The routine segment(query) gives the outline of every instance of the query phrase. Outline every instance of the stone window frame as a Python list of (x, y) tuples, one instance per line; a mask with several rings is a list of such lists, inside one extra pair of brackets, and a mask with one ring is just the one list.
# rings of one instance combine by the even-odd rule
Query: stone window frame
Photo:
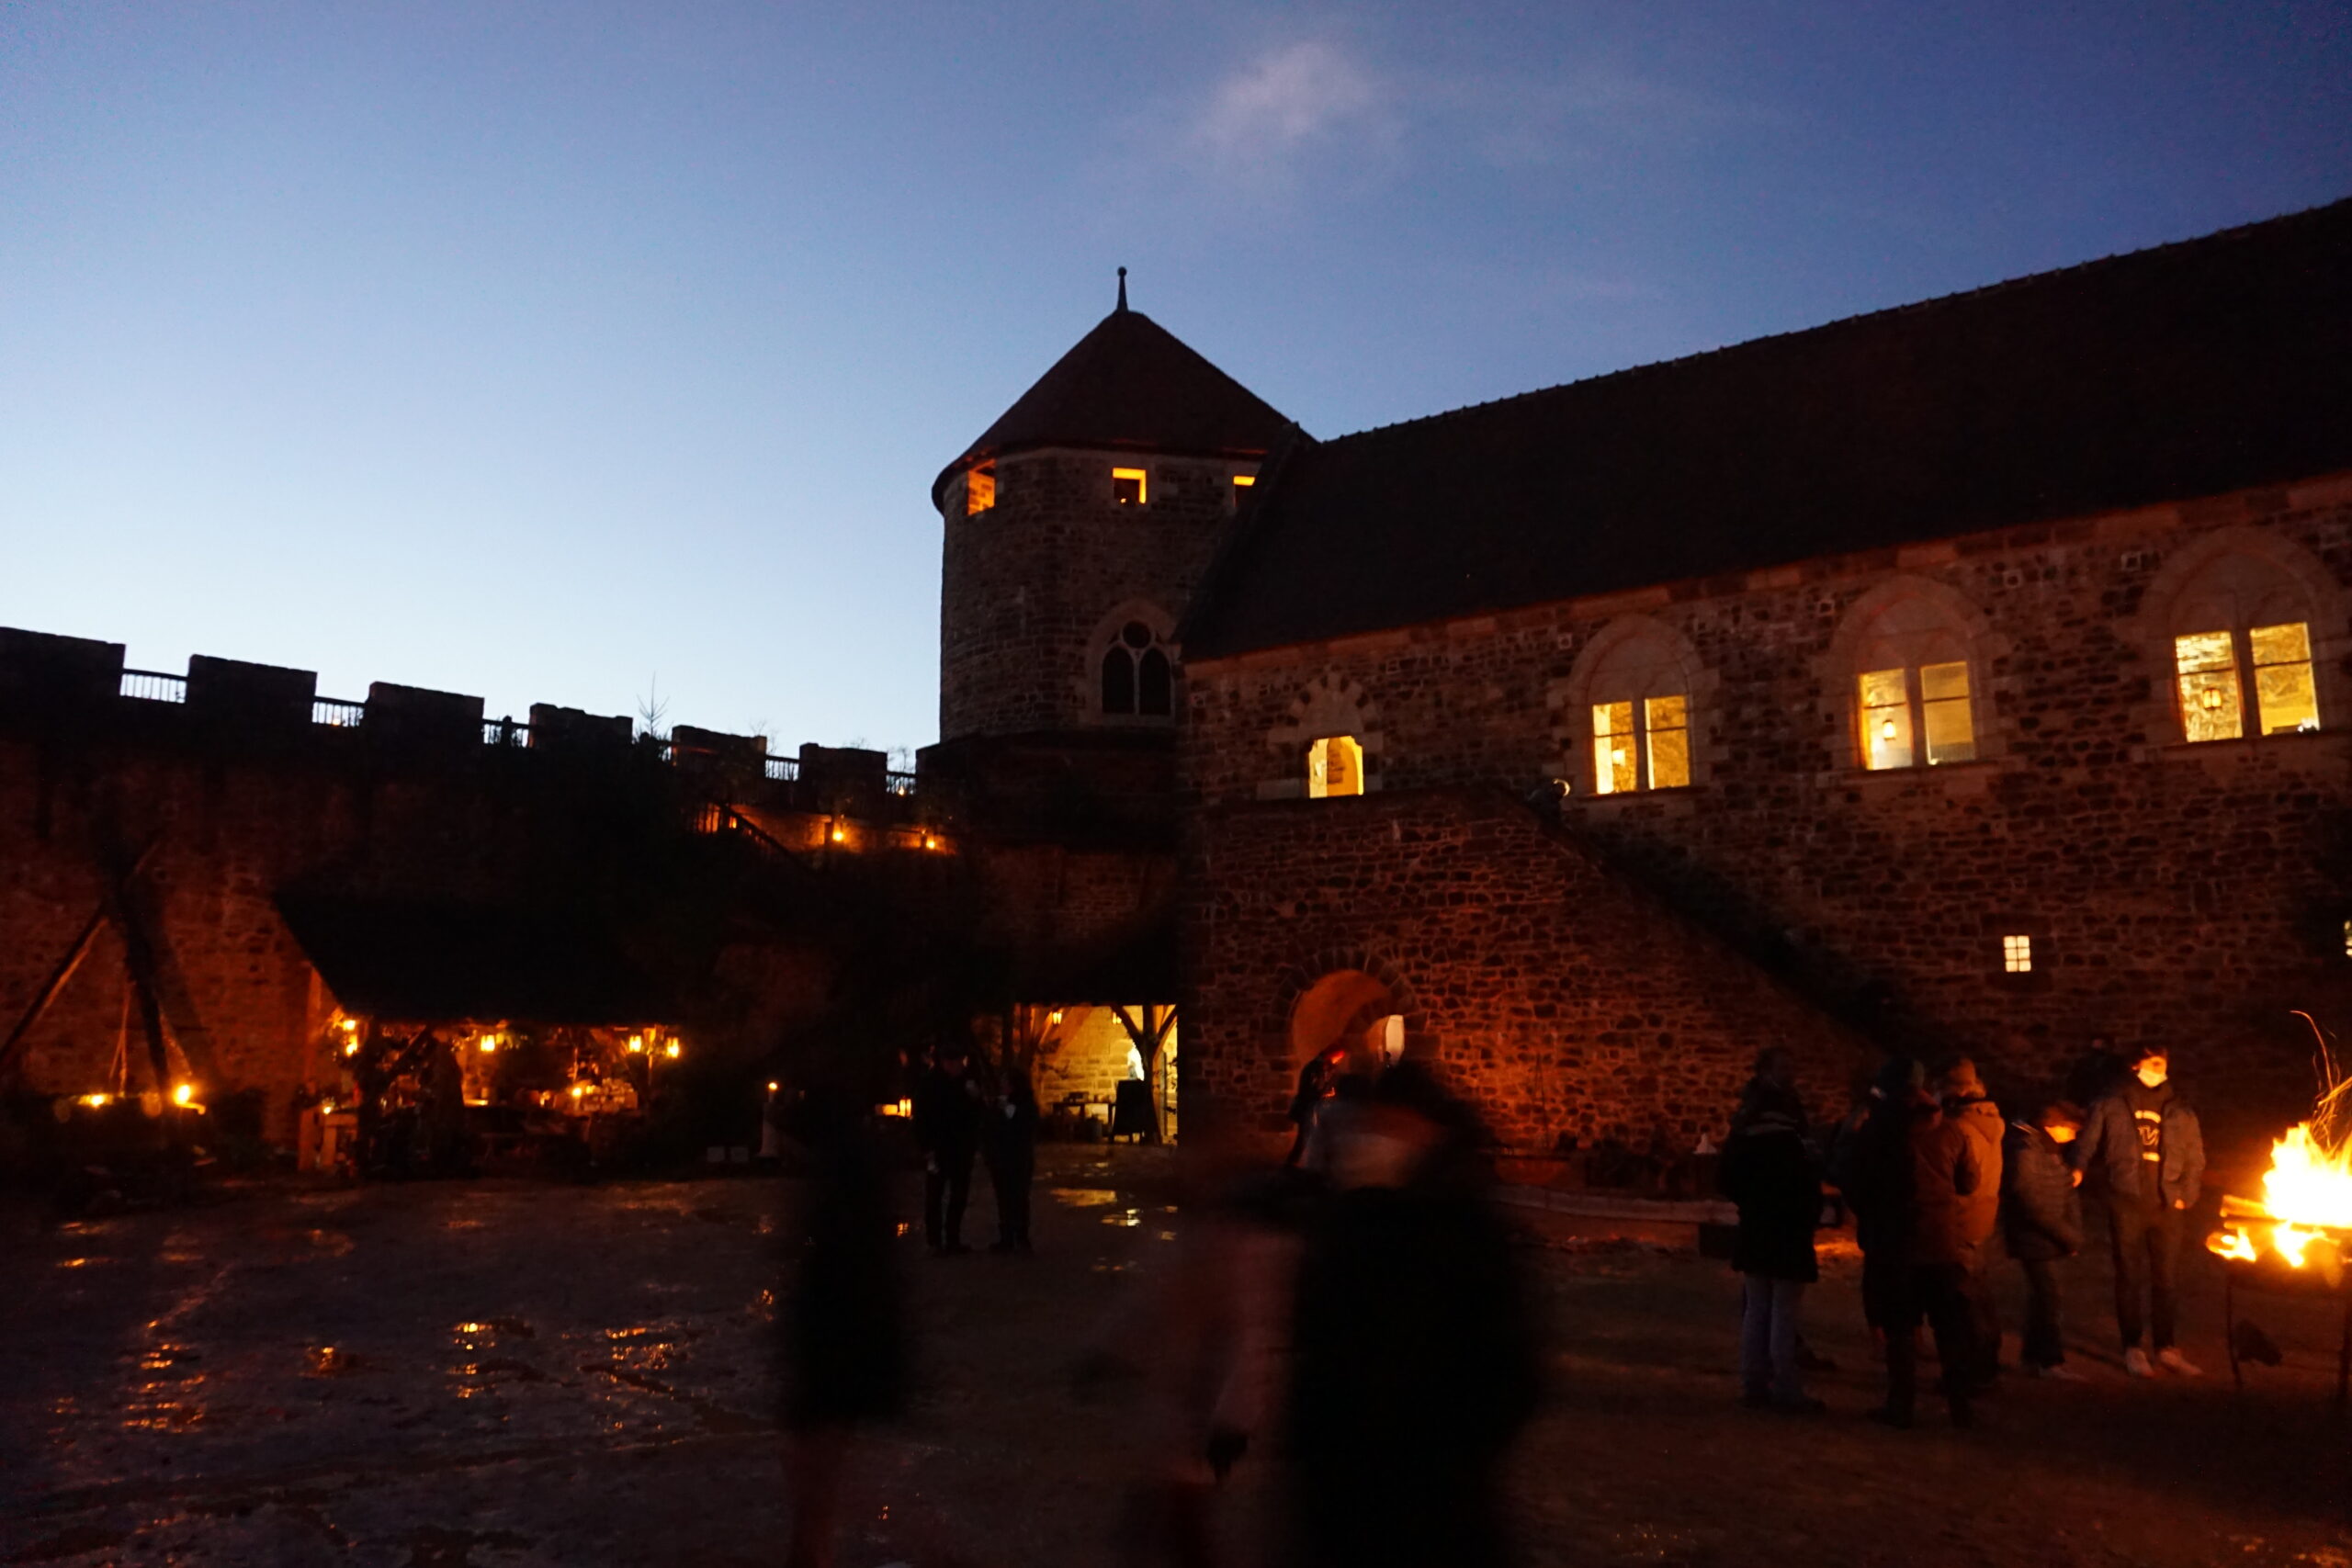
[[(1180, 648), (1174, 640), (1175, 618), (1149, 599), (1136, 596), (1117, 604), (1098, 621), (1086, 641), (1074, 688), (1086, 724), (1101, 728), (1166, 728), (1172, 727), (1184, 704), (1183, 673)], [(1167, 715), (1109, 714), (1102, 706), (1102, 660), (1128, 623), (1141, 623), (1152, 633), (1152, 645), (1167, 656), (1170, 668), (1170, 707)]]
[[(2134, 727), (2159, 756), (2230, 755), (2256, 746), (2269, 748), (2312, 740), (2315, 736), (2245, 734), (2237, 739), (2193, 742), (2187, 739), (2177, 705), (2174, 637), (2185, 629), (2175, 625), (2186, 603), (2233, 561), (2250, 561), (2279, 579), (2281, 587), (2299, 595), (2307, 610), (2321, 736), (2352, 731), (2352, 684), (2343, 671), (2352, 650), (2352, 595), (2317, 554), (2289, 535), (2248, 524), (2213, 529), (2166, 553), (2132, 615), (2119, 630), (2146, 662), (2149, 675), (2143, 700), (2131, 710)], [(2230, 627), (2237, 646), (2251, 624), (2242, 615)]]
[[(1703, 663), (1694, 645), (1679, 628), (1647, 614), (1625, 614), (1611, 619), (1588, 639), (1566, 676), (1547, 683), (1545, 694), (1558, 776), (1569, 784), (1568, 798), (1608, 801), (1668, 800), (1683, 797), (1710, 783), (1714, 759), (1709, 723), (1720, 688), (1720, 674)], [(1590, 712), (1597, 700), (1597, 683), (1609, 673), (1608, 665), (1646, 643), (1679, 669), (1687, 703), (1690, 781), (1684, 786), (1602, 794), (1598, 791)]]
[[(1380, 721), (1379, 706), (1360, 683), (1335, 668), (1308, 678), (1285, 707), (1285, 720), (1264, 731), (1265, 743), (1282, 759), (1282, 772), (1260, 782), (1255, 795), (1261, 800), (1307, 798), (1307, 751), (1316, 740), (1343, 735), (1353, 738), (1363, 750), (1363, 795), (1381, 791), (1385, 739), (1377, 728)], [(1360, 796), (1325, 797), (1340, 801)]]
[[(1826, 771), (1837, 775), (1913, 782), (1928, 775), (1953, 776), (2009, 760), (2007, 735), (2000, 720), (2000, 692), (1993, 671), (2014, 649), (2010, 639), (1995, 629), (1984, 611), (1966, 593), (1946, 582), (1913, 573), (1898, 573), (1877, 581), (1844, 608), (1826, 650), (1814, 663), (1822, 686)], [(1925, 600), (1941, 614), (1969, 666), (1969, 696), (1976, 754), (1971, 761), (1930, 766), (1922, 760), (1904, 768), (1869, 769), (1860, 729), (1859, 681), (1868, 661), (1863, 652), (1883, 615), (1914, 598)]]

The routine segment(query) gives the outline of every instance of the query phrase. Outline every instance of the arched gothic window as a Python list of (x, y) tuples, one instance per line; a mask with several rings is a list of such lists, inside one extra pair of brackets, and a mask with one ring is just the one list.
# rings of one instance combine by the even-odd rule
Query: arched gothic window
[(2213, 559), (2171, 601), (2167, 626), (2178, 716), (2184, 739), (2192, 743), (2318, 730), (2321, 721), (2312, 659), (2310, 597), (2294, 580), (2272, 562), (2234, 551)]
[(1972, 761), (1978, 756), (1975, 697), (1968, 629), (1950, 606), (1922, 592), (1895, 599), (1872, 614), (1856, 643), (1855, 703), (1858, 744), (1864, 767), (1875, 771)]
[(1099, 660), (1101, 711), (1106, 716), (1165, 717), (1172, 716), (1172, 666), (1168, 654), (1148, 625), (1137, 619), (1120, 626)]
[(1690, 742), (1692, 671), (1682, 640), (1661, 627), (1635, 624), (1600, 649), (1583, 682), (1584, 705), (1589, 711), (1592, 788), (1599, 795), (1685, 787), (1692, 782)]

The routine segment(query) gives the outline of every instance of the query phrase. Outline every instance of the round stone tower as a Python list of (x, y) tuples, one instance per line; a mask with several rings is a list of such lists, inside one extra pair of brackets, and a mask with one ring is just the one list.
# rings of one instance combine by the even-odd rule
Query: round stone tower
[(1145, 315), (1127, 309), (1123, 268), (1118, 304), (936, 479), (932, 491), (944, 525), (941, 642), (941, 739), (1170, 725), (1177, 699), (1174, 629), (1248, 486), (1290, 422)]

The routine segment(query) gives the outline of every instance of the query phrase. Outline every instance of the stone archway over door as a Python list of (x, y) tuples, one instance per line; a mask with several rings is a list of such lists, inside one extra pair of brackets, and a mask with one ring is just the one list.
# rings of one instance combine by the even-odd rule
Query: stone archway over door
[(1304, 971), (1294, 976), (1287, 1017), (1287, 1057), (1294, 1071), (1334, 1044), (1347, 1045), (1353, 1066), (1366, 1069), (1385, 1058), (1392, 1059), (1419, 1030), (1410, 991), (1385, 963), (1363, 955), (1345, 955), (1309, 980)]

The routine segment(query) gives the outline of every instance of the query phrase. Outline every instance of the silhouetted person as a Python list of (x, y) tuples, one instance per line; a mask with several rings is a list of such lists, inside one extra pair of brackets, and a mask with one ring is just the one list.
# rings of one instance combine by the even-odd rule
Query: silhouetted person
[(1865, 1253), (1864, 1290), (1876, 1294), (1885, 1332), (1888, 1401), (1872, 1417), (1900, 1428), (1912, 1425), (1916, 1408), (1917, 1334), (1923, 1316), (1933, 1327), (1941, 1373), (1941, 1388), (1955, 1426), (1973, 1424), (1973, 1325), (1963, 1287), (1967, 1249), (1963, 1237), (1962, 1201), (1976, 1190), (1981, 1173), (1974, 1138), (1948, 1119), (1925, 1087), (1915, 1061), (1890, 1059), (1874, 1089), (1880, 1100), (1854, 1142), (1846, 1178), (1848, 1193), (1856, 1205)]
[(1295, 1129), (1293, 1143), (1285, 1157), (1284, 1167), (1295, 1168), (1300, 1165), (1322, 1102), (1331, 1091), (1346, 1055), (1345, 1043), (1335, 1043), (1305, 1063), (1297, 1075), (1296, 1088), (1287, 1113)]
[(1813, 1146), (1788, 1051), (1775, 1046), (1759, 1054), (1722, 1153), (1718, 1174), (1720, 1190), (1739, 1208), (1731, 1267), (1743, 1277), (1745, 1298), (1740, 1359), (1743, 1403), (1752, 1407), (1814, 1413), (1823, 1406), (1804, 1393), (1799, 1351), (1803, 1295), (1818, 1276), (1814, 1237), (1821, 1207), (1820, 1163)]
[(2152, 1320), (2154, 1363), (2185, 1377), (2202, 1374), (2176, 1346), (2177, 1272), (2188, 1211), (2200, 1194), (2204, 1158), (2199, 1120), (2168, 1080), (2168, 1057), (2161, 1048), (2143, 1047), (2132, 1055), (2130, 1077), (2094, 1107), (2070, 1162), (2075, 1171), (2103, 1175), (2110, 1225), (2118, 1323), (2129, 1374), (2142, 1379), (2154, 1374), (2148, 1351), (2143, 1348), (2143, 1303)]
[(968, 1200), (973, 1164), (978, 1151), (984, 1110), (979, 1089), (969, 1074), (967, 1051), (960, 1043), (949, 1042), (939, 1048), (935, 1064), (919, 1081), (912, 1101), (914, 1134), (925, 1157), (925, 1239), (935, 1257), (968, 1252), (961, 1238), (961, 1226)]
[(1520, 1273), (1505, 1226), (1489, 1206), (1484, 1162), (1464, 1134), (1476, 1122), (1409, 1060), (1391, 1070), (1360, 1108), (1330, 1129), (1328, 1194), (1306, 1222), (1292, 1318), (1292, 1387), (1285, 1443), (1299, 1541), (1286, 1561), (1320, 1568), (1487, 1568), (1507, 1556), (1495, 1493), (1500, 1461), (1537, 1398), (1538, 1359)]
[(1005, 1090), (989, 1111), (982, 1136), (982, 1148), (995, 1200), (999, 1235), (990, 1250), (1001, 1253), (1028, 1253), (1031, 1249), (1030, 1213), (1039, 1111), (1027, 1076), (1016, 1071), (1007, 1073)]
[(808, 1167), (798, 1269), (780, 1319), (787, 1481), (794, 1510), (787, 1568), (824, 1568), (831, 1563), (842, 1472), (856, 1427), (899, 1414), (905, 1402), (908, 1360), (900, 1289), (890, 1246), (897, 1233), (889, 1199), (889, 1161), (854, 1097), (836, 1088), (815, 1090), (786, 1118), (786, 1133), (808, 1150)]
[(2019, 1362), (2029, 1376), (2064, 1381), (2083, 1381), (2064, 1364), (2058, 1264), (2080, 1252), (2084, 1238), (2075, 1175), (2065, 1158), (2065, 1146), (2078, 1136), (2082, 1112), (2061, 1101), (2046, 1108), (2037, 1119), (2012, 1122), (2005, 1140), (2002, 1175), (2001, 1220), (2008, 1251), (2023, 1269), (2028, 1287), (2028, 1304)]
[(2093, 1107), (2123, 1086), (2131, 1076), (2131, 1066), (2118, 1051), (2113, 1037), (2103, 1032), (2092, 1035), (2085, 1053), (2069, 1066), (2064, 1085), (2064, 1100), (2077, 1107)]
[(1863, 1256), (1861, 1292), (1865, 1319), (1884, 1357), (1891, 1323), (1902, 1312), (1908, 1291), (1909, 1189), (1905, 1142), (1912, 1100), (1924, 1078), (1924, 1069), (1913, 1057), (1895, 1055), (1884, 1062), (1838, 1134), (1830, 1173), (1856, 1217), (1856, 1237)]

